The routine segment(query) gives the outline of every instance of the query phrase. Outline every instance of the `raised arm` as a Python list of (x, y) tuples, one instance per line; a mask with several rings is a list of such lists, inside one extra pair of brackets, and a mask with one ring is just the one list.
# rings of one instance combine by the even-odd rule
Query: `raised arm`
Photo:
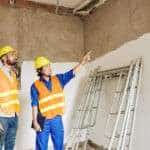
[(80, 63), (73, 68), (74, 73), (76, 73), (80, 71), (81, 67), (82, 66), (89, 62), (91, 59), (91, 55), (92, 51), (89, 51), (82, 59)]

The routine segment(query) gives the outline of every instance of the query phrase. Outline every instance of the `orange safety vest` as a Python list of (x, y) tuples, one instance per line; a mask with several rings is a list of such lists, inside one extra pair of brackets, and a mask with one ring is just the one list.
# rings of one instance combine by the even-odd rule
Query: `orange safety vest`
[(36, 89), (38, 90), (39, 96), (39, 110), (42, 115), (43, 116), (49, 119), (50, 119), (56, 116), (57, 115), (63, 115), (64, 113), (65, 98), (64, 97), (63, 89), (58, 78), (55, 76), (51, 76), (52, 89), (51, 91), (45, 86), (43, 82), (39, 80), (35, 81), (34, 86), (35, 84)]
[(8, 114), (17, 113), (20, 111), (20, 106), (18, 96), (19, 98), (18, 94), (19, 90), (18, 92), (18, 82), (16, 78), (16, 76), (17, 75), (13, 74), (13, 78), (11, 81), (4, 72), (0, 69), (0, 112)]

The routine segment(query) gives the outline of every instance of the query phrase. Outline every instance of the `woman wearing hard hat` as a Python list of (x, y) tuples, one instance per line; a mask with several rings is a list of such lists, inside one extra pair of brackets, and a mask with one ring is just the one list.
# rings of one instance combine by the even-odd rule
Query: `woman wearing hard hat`
[(75, 72), (79, 71), (81, 66), (88, 62), (90, 60), (90, 56), (91, 50), (90, 52), (86, 54), (80, 64), (79, 63), (76, 67), (69, 71), (63, 74), (51, 75), (51, 62), (45, 57), (37, 57), (35, 60), (35, 67), (37, 71), (39, 78), (39, 79), (32, 84), (31, 89), (32, 108), (33, 128), (35, 129), (36, 133), (36, 150), (47, 150), (48, 148), (48, 143), (49, 135), (51, 135), (51, 137), (54, 147), (55, 150), (63, 150), (64, 148), (63, 144), (64, 138), (64, 131), (62, 119), (62, 115), (64, 114), (64, 102), (65, 98), (64, 96), (63, 89), (68, 82), (75, 76)]
[(3, 144), (5, 150), (13, 150), (14, 148), (15, 143), (16, 135), (18, 124), (18, 115), (20, 108), (18, 96), (18, 83), (16, 75), (17, 73), (15, 67), (15, 66), (17, 62), (17, 55), (16, 50), (9, 46), (6, 46), (0, 49), (0, 59), (2, 63), (2, 65), (0, 68), (0, 150), (2, 150)]

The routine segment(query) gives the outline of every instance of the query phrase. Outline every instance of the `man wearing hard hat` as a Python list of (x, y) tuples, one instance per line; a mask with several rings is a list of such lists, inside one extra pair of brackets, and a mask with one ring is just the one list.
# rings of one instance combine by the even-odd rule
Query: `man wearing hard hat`
[(34, 82), (31, 87), (32, 110), (33, 123), (33, 127), (36, 131), (36, 150), (48, 150), (48, 141), (50, 134), (53, 144), (55, 150), (63, 150), (64, 148), (63, 142), (64, 140), (64, 131), (62, 119), (62, 115), (64, 114), (64, 102), (65, 98), (64, 96), (63, 89), (68, 82), (75, 76), (75, 72), (79, 71), (81, 66), (88, 62), (90, 59), (90, 54), (91, 52), (87, 53), (83, 58), (83, 59), (80, 64), (79, 63), (76, 67), (69, 71), (63, 74), (51, 75), (51, 62), (45, 57), (37, 57), (35, 60), (35, 67), (37, 71), (39, 78), (39, 79)]
[(0, 68), (0, 150), (2, 150), (3, 144), (5, 150), (13, 150), (14, 148), (15, 143), (16, 135), (18, 124), (18, 115), (20, 108), (18, 97), (18, 84), (16, 75), (16, 71), (15, 66), (17, 62), (17, 51), (11, 47), (10, 46), (6, 46), (0, 49), (0, 58), (2, 65)]

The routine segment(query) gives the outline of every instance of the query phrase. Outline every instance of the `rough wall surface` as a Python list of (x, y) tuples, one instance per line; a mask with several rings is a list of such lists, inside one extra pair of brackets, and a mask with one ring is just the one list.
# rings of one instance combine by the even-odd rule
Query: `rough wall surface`
[[(149, 99), (150, 95), (149, 88), (150, 90), (150, 79), (149, 81), (150, 73), (149, 65), (150, 63), (150, 58), (149, 60), (150, 53), (149, 48), (150, 50), (150, 33), (148, 33), (135, 40), (128, 42), (120, 47), (114, 51), (112, 51), (102, 57), (97, 58), (96, 60), (91, 63), (88, 67), (89, 70), (98, 67), (100, 64), (102, 70), (104, 70), (121, 67), (122, 66), (126, 66), (132, 61), (130, 60), (134, 60), (137, 58), (142, 57), (143, 61), (143, 72), (142, 76), (141, 87), (136, 113), (135, 126), (134, 126), (132, 143), (131, 146), (131, 150), (149, 150), (149, 146), (150, 132), (149, 133), (150, 119), (149, 115), (150, 113), (150, 108), (149, 110), (150, 103)], [(109, 101), (104, 100), (106, 99), (100, 99), (100, 107), (99, 112), (97, 118), (97, 122), (95, 128), (96, 129), (92, 132), (92, 136), (91, 139), (96, 143), (99, 145), (103, 145), (104, 141), (102, 140), (106, 139), (106, 138), (105, 134), (103, 134), (106, 128), (106, 124), (105, 119), (107, 119), (106, 113), (105, 109), (106, 111), (110, 105)], [(102, 109), (103, 108), (103, 111), (101, 111)]]
[(25, 60), (32, 60), (35, 56), (40, 55), (44, 55), (50, 57), (52, 61), (77, 61), (81, 55), (83, 48), (83, 24), (81, 20), (77, 17), (69, 16), (59, 16), (48, 12), (39, 8), (32, 8), (28, 9), (22, 8), (11, 8), (0, 6), (0, 42), (0, 46), (7, 45), (11, 45), (18, 49), (19, 49), (21, 57)]
[(95, 50), (95, 56), (97, 57), (115, 49), (119, 47), (126, 42), (132, 40), (137, 39), (137, 38), (145, 33), (150, 32), (150, 1), (148, 0), (107, 0), (105, 4), (101, 6), (89, 17), (85, 19), (85, 46), (86, 50), (93, 49)]

